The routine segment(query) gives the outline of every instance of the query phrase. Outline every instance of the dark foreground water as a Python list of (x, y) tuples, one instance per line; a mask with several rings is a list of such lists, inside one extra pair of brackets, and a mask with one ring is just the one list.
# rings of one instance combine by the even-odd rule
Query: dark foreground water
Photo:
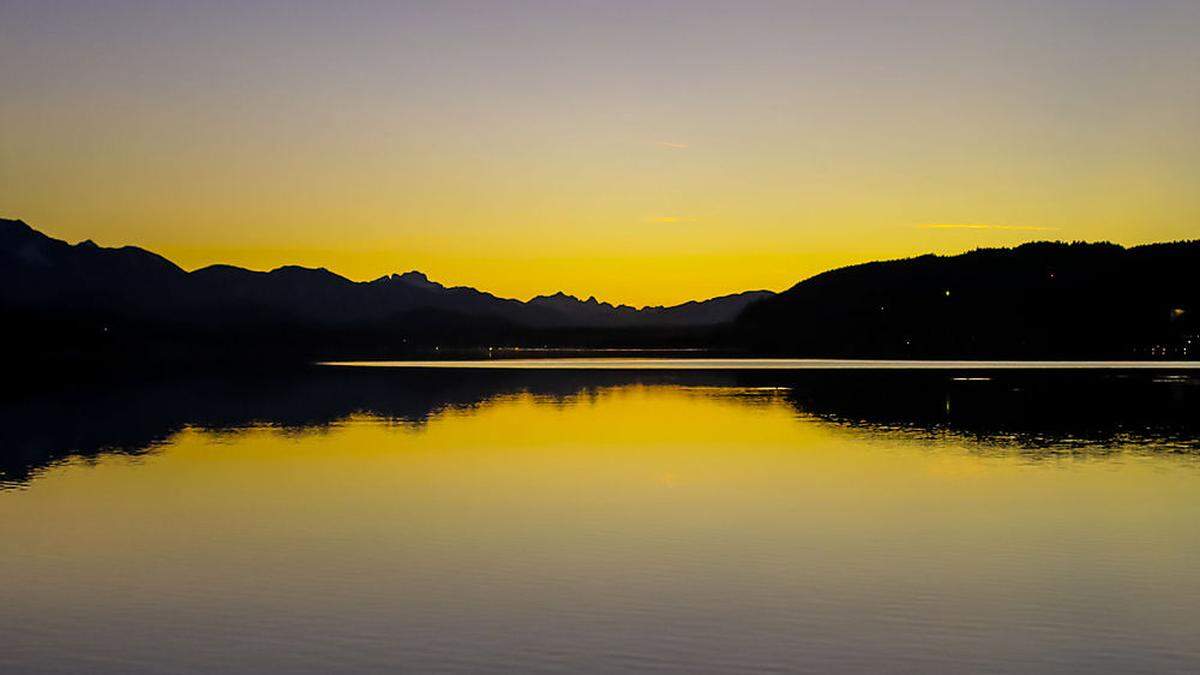
[(1200, 379), (1186, 372), (1016, 370), (748, 372), (323, 368), (277, 376), (80, 385), (3, 398), (0, 408), (0, 672), (338, 672), (380, 671), (968, 672), (1199, 672), (1200, 654)]

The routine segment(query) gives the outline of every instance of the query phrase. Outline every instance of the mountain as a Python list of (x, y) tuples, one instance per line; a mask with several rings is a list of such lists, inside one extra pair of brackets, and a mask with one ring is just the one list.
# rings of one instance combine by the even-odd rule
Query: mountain
[(747, 307), (734, 324), (732, 340), (760, 352), (812, 356), (938, 358), (1195, 358), (1200, 347), (1200, 240), (1125, 248), (1112, 244), (1034, 242), (1011, 249), (982, 249), (954, 256), (927, 255), (909, 259), (867, 263), (825, 272), (801, 282), (784, 292)]
[(416, 271), (385, 276), (368, 282), (354, 282), (325, 269), (285, 266), (264, 273), (227, 265), (214, 265), (188, 272), (163, 257), (138, 247), (104, 248), (88, 241), (73, 245), (47, 236), (20, 221), (0, 219), (0, 311), (17, 321), (12, 325), (40, 339), (88, 331), (112, 332), (116, 327), (143, 335), (175, 340), (205, 335), (231, 341), (253, 336), (267, 340), (285, 331), (288, 339), (308, 343), (361, 339), (382, 349), (390, 342), (425, 341), (484, 344), (559, 339), (568, 332), (592, 332), (605, 330), (664, 331), (707, 328), (732, 321), (746, 306), (772, 293), (755, 291), (668, 307), (632, 308), (559, 293), (522, 302), (466, 287), (447, 287)]
[(219, 264), (188, 272), (158, 254), (135, 247), (103, 248), (87, 240), (73, 245), (44, 235), (20, 221), (0, 220), (0, 340), (10, 353), (160, 355), (189, 360), (198, 353), (249, 355), (253, 358), (372, 357), (398, 356), (436, 347), (700, 347), (768, 355), (879, 358), (1196, 358), (1200, 341), (1200, 240), (1125, 248), (1114, 244), (1036, 242), (1009, 249), (982, 249), (955, 256), (930, 255), (850, 266), (816, 275), (779, 294), (753, 291), (666, 307), (630, 307), (556, 293), (521, 302), (466, 287), (447, 287), (414, 270), (357, 283), (324, 269), (285, 266), (265, 273)]
[(665, 327), (712, 326), (729, 322), (738, 316), (743, 309), (757, 301), (775, 295), (769, 291), (748, 291), (699, 301), (691, 301), (675, 306), (653, 306), (636, 309), (627, 305), (615, 305), (598, 301), (594, 296), (584, 300), (560, 292), (554, 295), (538, 296), (529, 301), (528, 305), (552, 310), (561, 316), (570, 317), (570, 324), (620, 328), (621, 327), (658, 326)]

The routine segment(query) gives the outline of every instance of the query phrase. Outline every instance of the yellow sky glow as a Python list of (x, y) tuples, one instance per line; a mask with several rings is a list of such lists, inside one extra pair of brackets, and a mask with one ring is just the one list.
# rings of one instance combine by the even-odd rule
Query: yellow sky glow
[(176, 12), (131, 5), (118, 10), (81, 2), (15, 4), (0, 17), (0, 74), (8, 92), (0, 109), (0, 216), (19, 218), (60, 239), (148, 247), (190, 268), (221, 262), (265, 270), (286, 264), (326, 267), (357, 281), (417, 268), (434, 279), (519, 298), (559, 291), (637, 305), (671, 303), (751, 289), (782, 289), (831, 267), (877, 259), (1013, 245), (1034, 239), (1107, 240), (1127, 245), (1200, 236), (1200, 89), (1190, 86), (1200, 60), (1200, 4), (1065, 2), (1031, 9), (985, 0), (930, 2), (896, 4), (788, 3), (742, 7), (629, 3), (560, 3), (532, 11), (523, 3), (487, 3), (467, 13), (453, 4), (399, 3), (351, 11), (332, 4), (281, 15), (263, 3), (181, 5)]

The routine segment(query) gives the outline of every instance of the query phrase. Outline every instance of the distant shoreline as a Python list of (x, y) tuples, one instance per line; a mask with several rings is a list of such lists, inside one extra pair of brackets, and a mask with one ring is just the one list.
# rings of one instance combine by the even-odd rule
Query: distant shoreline
[(729, 358), (634, 358), (594, 357), (590, 358), (505, 358), (486, 360), (475, 359), (348, 361), (321, 361), (315, 365), (327, 367), (373, 368), (488, 369), (537, 370), (556, 369), (600, 370), (1200, 370), (1200, 361), (1094, 361), (938, 360), (838, 359)]
[[(1149, 358), (1154, 364), (1200, 358), (1200, 291), (1193, 271), (1200, 265), (1200, 240), (1125, 248), (1105, 243), (1031, 242), (1011, 249), (981, 249), (955, 256), (930, 255), (830, 269), (777, 294), (757, 290), (673, 306), (637, 309), (562, 294), (534, 298), (525, 303), (465, 287), (448, 288), (417, 272), (355, 282), (325, 270), (287, 266), (261, 273), (222, 264), (188, 272), (159, 255), (135, 247), (105, 249), (89, 242), (74, 245), (48, 237), (23, 222), (0, 219), (0, 314), (6, 323), (0, 344), (23, 360), (64, 358), (70, 364), (129, 360), (306, 363), (324, 360), (630, 355), (689, 356), (708, 350), (707, 357), (805, 358), (785, 367), (884, 367), (881, 363), (922, 363), (945, 358), (951, 364), (1019, 360), (1021, 364), (1093, 363), (1102, 369)], [(838, 359), (835, 366), (817, 366), (813, 358)]]

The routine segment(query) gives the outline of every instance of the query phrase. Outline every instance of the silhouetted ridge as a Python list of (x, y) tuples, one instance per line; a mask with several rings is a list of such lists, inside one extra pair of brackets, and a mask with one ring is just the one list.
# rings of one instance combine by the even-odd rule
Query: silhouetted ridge
[(1194, 270), (1200, 269), (1200, 241), (1123, 248), (1114, 244), (1035, 242), (1012, 249), (982, 249), (950, 257), (930, 255), (892, 261), (874, 262), (828, 271), (801, 282), (777, 296), (747, 307), (736, 322), (736, 338), (760, 351), (821, 356), (1077, 358), (1150, 357), (1194, 358), (1200, 345), (1200, 330), (1195, 311), (1200, 308), (1200, 283)]
[[(89, 240), (73, 245), (48, 237), (18, 220), (0, 220), (0, 309), (16, 328), (2, 338), (19, 348), (53, 352), (118, 348), (134, 353), (151, 343), (184, 353), (201, 345), (220, 352), (270, 349), (271, 354), (394, 354), (417, 345), (535, 345), (566, 342), (605, 343), (611, 340), (676, 339), (679, 327), (703, 329), (733, 320), (740, 310), (764, 293), (665, 308), (636, 309), (602, 302), (591, 296), (586, 302), (561, 293), (524, 302), (499, 297), (467, 287), (446, 287), (416, 270), (357, 283), (327, 270), (290, 265), (264, 272), (217, 264), (188, 273), (161, 256), (136, 247), (104, 248)], [(619, 329), (639, 331), (636, 336), (616, 337), (602, 332)]]
[(0, 220), (0, 308), (8, 328), (1, 338), (16, 353), (111, 356), (166, 352), (185, 359), (199, 352), (282, 358), (399, 356), (431, 348), (532, 347), (702, 347), (780, 355), (915, 358), (1195, 358), (1200, 346), (1200, 280), (1200, 241), (1124, 247), (1109, 243), (1036, 242), (1009, 249), (981, 249), (955, 256), (930, 255), (851, 266), (815, 275), (781, 294), (753, 291), (672, 306), (636, 308), (558, 293), (520, 302), (465, 287), (445, 287), (416, 270), (356, 283), (326, 269), (285, 266), (264, 273), (218, 264), (188, 273), (165, 258), (136, 247), (105, 248), (88, 241), (72, 245), (43, 235), (20, 221)]

